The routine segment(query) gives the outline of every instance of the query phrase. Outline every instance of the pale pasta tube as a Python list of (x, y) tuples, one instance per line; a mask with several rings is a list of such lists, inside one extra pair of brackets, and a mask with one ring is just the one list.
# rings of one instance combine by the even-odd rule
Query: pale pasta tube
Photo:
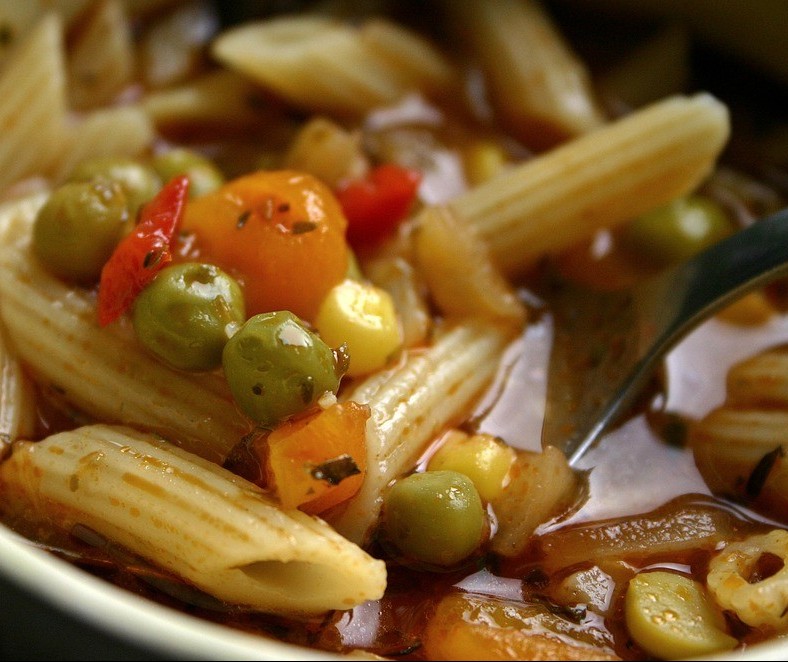
[(509, 483), (493, 504), (498, 522), (498, 528), (491, 541), (491, 549), (504, 556), (515, 556), (523, 551), (538, 526), (565, 512), (578, 497), (579, 481), (562, 451), (555, 447), (547, 445), (541, 453), (521, 451), (509, 471)]
[(762, 510), (779, 514), (785, 513), (788, 508), (788, 422), (788, 409), (758, 409), (721, 406), (691, 425), (688, 443), (693, 452), (695, 462), (708, 487), (713, 493), (731, 496), (759, 506)]
[(16, 247), (0, 251), (0, 267), (4, 270), (0, 283), (0, 314), (12, 347), (43, 384), (54, 386), (72, 406), (101, 420), (132, 425), (148, 430), (158, 431), (199, 455), (220, 462), (248, 430), (248, 425), (237, 411), (223, 377), (217, 374), (185, 375), (169, 368), (144, 351), (128, 325), (116, 324), (102, 328), (97, 325), (94, 297), (87, 292), (67, 285), (44, 271), (26, 249)]
[(459, 317), (477, 315), (486, 316), (520, 326), (526, 321), (526, 311), (511, 285), (502, 275), (490, 258), (485, 246), (474, 234), (472, 227), (458, 219), (455, 210), (444, 206), (434, 206), (426, 209), (419, 215), (413, 236), (414, 248), (419, 267), (429, 287), (431, 295), (439, 310), (445, 315)]
[(507, 171), (455, 198), (451, 204), (489, 246), (493, 258), (507, 274), (515, 274), (530, 265), (541, 255), (559, 251), (605, 227), (616, 226), (694, 189), (711, 171), (729, 135), (728, 109), (712, 95), (700, 93), (690, 97), (673, 97), (654, 104), (584, 135)]
[(280, 95), (293, 104), (313, 111), (334, 113), (341, 116), (360, 116), (378, 106), (394, 102), (414, 87), (427, 90), (437, 85), (446, 85), (453, 76), (452, 68), (438, 51), (421, 38), (398, 27), (384, 23), (383, 19), (357, 27), (346, 24), (330, 17), (306, 14), (281, 17), (228, 29), (213, 42), (212, 51), (215, 58), (231, 69), (241, 72)]
[(59, 152), (65, 134), (66, 82), (61, 18), (55, 14), (46, 14), (17, 45), (0, 73), (0, 98), (4, 99), (0, 113), (0, 126), (4, 127), (0, 141), (0, 190), (19, 179), (35, 174), (47, 173)]
[(2, 458), (10, 443), (20, 438), (31, 435), (35, 429), (36, 419), (36, 413), (35, 400), (31, 385), (20, 364), (9, 348), (4, 330), (0, 326), (0, 458)]
[(63, 141), (63, 150), (53, 171), (53, 178), (58, 181), (69, 175), (74, 168), (82, 161), (99, 156), (138, 157), (153, 144), (155, 133), (152, 121), (144, 110), (136, 106), (119, 106), (94, 111), (79, 119), (70, 129), (68, 139)]
[(262, 104), (260, 90), (246, 78), (236, 72), (219, 69), (206, 74), (177, 86), (152, 91), (141, 99), (140, 104), (152, 119), (155, 125), (166, 130), (182, 123), (189, 125), (200, 124), (208, 126), (225, 124), (229, 122), (246, 126), (263, 121), (265, 116), (255, 109)]
[(38, 442), (18, 442), (9, 458), (0, 467), (0, 479), (6, 499), (3, 507), (15, 509), (29, 520), (49, 521), (67, 530), (80, 524), (180, 577), (221, 600), (279, 614), (312, 614), (334, 609), (348, 609), (367, 600), (381, 598), (386, 582), (385, 565), (336, 533), (325, 522), (296, 510), (282, 511), (261, 489), (215, 464), (185, 452), (159, 438), (123, 427), (95, 425), (57, 434)]
[(120, 0), (100, 0), (88, 13), (77, 34), (77, 39), (70, 45), (67, 69), (69, 102), (73, 109), (87, 109), (110, 103), (131, 80), (135, 65), (135, 56), (130, 25)]
[(479, 319), (467, 319), (442, 332), (426, 350), (410, 352), (403, 363), (383, 377), (378, 373), (348, 393), (347, 399), (370, 405), (371, 414), (366, 433), (367, 455), (367, 472), (361, 488), (340, 513), (330, 518), (331, 523), (344, 535), (354, 542), (363, 543), (377, 519), (382, 503), (384, 490), (391, 481), (409, 470), (430, 441), (442, 430), (467, 416), (475, 400), (492, 381), (504, 350), (512, 338), (511, 330)]
[(590, 78), (584, 64), (574, 53), (541, 4), (534, 0), (497, 0), (493, 2), (480, 2), (473, 0), (451, 0), (443, 3), (462, 37), (467, 38), (486, 75), (492, 104), (503, 122), (528, 145), (538, 149), (544, 149), (600, 126), (606, 119), (594, 96)]
[(776, 406), (788, 408), (788, 352), (776, 349), (769, 351), (762, 352), (731, 367), (726, 377), (726, 403), (732, 405), (743, 407), (759, 403), (767, 403), (772, 406)]

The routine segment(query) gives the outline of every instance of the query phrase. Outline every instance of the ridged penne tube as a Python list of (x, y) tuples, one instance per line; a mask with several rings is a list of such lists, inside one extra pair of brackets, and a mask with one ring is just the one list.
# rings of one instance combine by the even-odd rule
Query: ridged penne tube
[(184, 122), (188, 127), (193, 125), (222, 126), (228, 123), (250, 125), (261, 121), (261, 114), (256, 108), (262, 101), (259, 87), (235, 71), (216, 70), (180, 85), (150, 92), (139, 102), (157, 127), (168, 129)]
[(212, 51), (215, 58), (229, 68), (241, 72), (282, 96), (291, 103), (314, 111), (335, 113), (341, 116), (360, 116), (375, 107), (393, 102), (414, 86), (423, 89), (448, 84), (454, 73), (441, 54), (416, 35), (379, 20), (356, 27), (325, 16), (309, 15), (293, 15), (253, 23), (227, 30), (213, 42)]
[(9, 444), (17, 439), (29, 436), (33, 433), (37, 419), (37, 413), (32, 387), (19, 362), (10, 350), (4, 329), (0, 326), (0, 459), (4, 456)]
[(123, 4), (118, 0), (100, 0), (88, 13), (77, 34), (77, 38), (70, 46), (67, 70), (69, 102), (74, 109), (87, 109), (111, 102), (124, 86), (130, 82), (135, 66), (131, 27), (124, 10)]
[(238, 412), (223, 378), (215, 374), (186, 375), (169, 368), (148, 354), (137, 341), (130, 327), (121, 323), (102, 328), (97, 325), (94, 298), (87, 292), (67, 285), (47, 273), (23, 247), (0, 251), (0, 267), (4, 270), (0, 283), (0, 316), (8, 332), (9, 341), (15, 352), (45, 385), (51, 385), (74, 407), (99, 419), (159, 432), (197, 454), (220, 463), (250, 427)]
[(474, 401), (493, 380), (503, 353), (512, 337), (511, 330), (479, 319), (468, 319), (449, 328), (439, 335), (427, 349), (410, 353), (401, 365), (391, 371), (384, 380), (378, 373), (348, 393), (347, 399), (370, 405), (371, 416), (367, 426), (367, 471), (362, 487), (341, 512), (328, 520), (344, 535), (358, 544), (364, 543), (381, 509), (384, 490), (390, 481), (408, 471), (429, 442), (443, 429), (459, 422), (469, 414)]
[(455, 198), (451, 203), (489, 246), (493, 258), (507, 274), (516, 274), (529, 266), (541, 255), (559, 251), (605, 227), (616, 226), (694, 189), (711, 171), (729, 135), (729, 118), (726, 106), (709, 94), (701, 93), (688, 97), (676, 96), (651, 105), (584, 135), (511, 169)]
[(722, 406), (712, 411), (699, 421), (692, 424), (688, 438), (688, 445), (693, 451), (695, 462), (709, 489), (714, 493), (733, 497), (757, 505), (762, 511), (783, 515), (788, 509), (788, 409), (759, 409)]
[(54, 159), (60, 152), (60, 147), (65, 135), (66, 83), (61, 19), (55, 14), (45, 14), (11, 53), (0, 74), (0, 98), (4, 100), (0, 112), (0, 126), (4, 127), (0, 140), (0, 189), (29, 175), (47, 173)]
[(334, 609), (345, 609), (381, 597), (387, 583), (384, 562), (374, 559), (331, 529), (325, 522), (296, 510), (282, 511), (275, 502), (256, 486), (217, 465), (183, 451), (161, 439), (123, 427), (93, 425), (54, 435), (39, 442), (19, 442), (0, 468), (0, 487), (5, 495), (3, 507), (34, 521), (51, 522), (66, 530), (81, 524), (224, 601), (278, 614), (312, 614)]
[(493, 2), (480, 2), (473, 0), (450, 0), (444, 4), (461, 37), (468, 40), (487, 77), (491, 102), (503, 122), (528, 145), (537, 149), (545, 149), (600, 126), (606, 120), (595, 98), (590, 78), (584, 63), (577, 57), (540, 3), (533, 0), (497, 0)]
[(99, 156), (135, 157), (139, 156), (152, 145), (155, 135), (153, 124), (150, 118), (142, 108), (135, 106), (120, 106), (91, 112), (71, 127), (68, 138), (63, 144), (63, 150), (53, 171), (53, 178), (58, 181), (69, 175), (72, 170), (82, 161)]
[(491, 541), (491, 549), (504, 556), (515, 556), (522, 552), (538, 526), (563, 513), (578, 496), (579, 481), (562, 451), (553, 446), (546, 446), (542, 452), (520, 452), (509, 472), (509, 483), (493, 505), (498, 523), (498, 528)]
[(431, 295), (439, 310), (445, 315), (458, 317), (483, 316), (509, 322), (520, 327), (526, 320), (526, 311), (511, 285), (503, 276), (491, 260), (485, 245), (476, 238), (472, 227), (458, 219), (455, 210), (445, 206), (433, 206), (425, 209), (419, 216), (413, 236), (414, 248), (420, 269), (429, 287)]
[(764, 404), (788, 408), (788, 352), (779, 350), (773, 350), (760, 353), (731, 367), (726, 377), (726, 404), (744, 407), (756, 404)]

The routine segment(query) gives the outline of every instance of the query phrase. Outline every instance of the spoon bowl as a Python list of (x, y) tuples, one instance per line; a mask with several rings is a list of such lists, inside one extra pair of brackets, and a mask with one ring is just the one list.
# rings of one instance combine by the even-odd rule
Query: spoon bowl
[(542, 442), (560, 447), (573, 467), (637, 400), (664, 356), (684, 337), (702, 322), (747, 293), (788, 273), (788, 209), (783, 209), (718, 242), (684, 262), (644, 281), (626, 293), (614, 292), (590, 296), (586, 293), (570, 292), (556, 302), (557, 315), (562, 318), (561, 331), (557, 336), (550, 368), (554, 374), (575, 374), (573, 367), (581, 360), (592, 365), (584, 379), (550, 398)]

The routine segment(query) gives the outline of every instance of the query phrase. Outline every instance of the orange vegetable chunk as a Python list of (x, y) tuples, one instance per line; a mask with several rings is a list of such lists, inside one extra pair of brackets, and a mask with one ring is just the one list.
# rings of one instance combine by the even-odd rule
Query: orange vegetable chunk
[(349, 253), (345, 236), (347, 221), (339, 204), (328, 186), (310, 174), (289, 170), (257, 172), (232, 180), (217, 190), (189, 202), (182, 225), (183, 235), (189, 240), (180, 257), (212, 262), (237, 278), (243, 287), (249, 316), (264, 312), (287, 310), (311, 323), (328, 290), (342, 280), (347, 272)]
[[(423, 642), (427, 659), (437, 660), (620, 660), (611, 650), (602, 631), (565, 621), (553, 614), (543, 605), (526, 605), (480, 595), (453, 593), (443, 598), (425, 630)], [(579, 639), (572, 644), (575, 635)]]
[(318, 413), (284, 422), (268, 435), (267, 470), (272, 479), (284, 508), (298, 508), (310, 514), (320, 513), (346, 500), (355, 494), (361, 486), (366, 470), (365, 426), (370, 414), (368, 406), (352, 402), (334, 404)]

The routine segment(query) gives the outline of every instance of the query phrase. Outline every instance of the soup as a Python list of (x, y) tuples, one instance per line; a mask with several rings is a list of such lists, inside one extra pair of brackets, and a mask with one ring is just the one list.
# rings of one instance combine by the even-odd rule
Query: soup
[[(734, 87), (720, 87), (705, 49), (693, 54), (682, 26), (634, 21), (623, 46), (604, 23), (567, 4), (449, 3), (418, 17), (400, 2), (363, 12), (338, 2), (277, 14), (201, 2), (129, 4), (106, 2), (54, 14), (12, 16), (17, 37), (4, 55), (0, 86), (22, 90), (7, 102), (8, 145), (29, 145), (30, 160), (6, 157), (2, 170), (0, 318), (2, 322), (2, 522), (37, 546), (135, 594), (217, 624), (324, 652), (412, 659), (663, 659), (736, 652), (781, 636), (786, 628), (785, 350), (784, 284), (778, 281), (739, 300), (676, 347), (635, 407), (573, 467), (558, 447), (571, 433), (579, 383), (607, 378), (624, 358), (628, 288), (784, 206), (779, 117), (762, 117)], [(764, 73), (763, 77), (762, 91), (784, 94)], [(693, 86), (679, 74), (693, 64)]]

